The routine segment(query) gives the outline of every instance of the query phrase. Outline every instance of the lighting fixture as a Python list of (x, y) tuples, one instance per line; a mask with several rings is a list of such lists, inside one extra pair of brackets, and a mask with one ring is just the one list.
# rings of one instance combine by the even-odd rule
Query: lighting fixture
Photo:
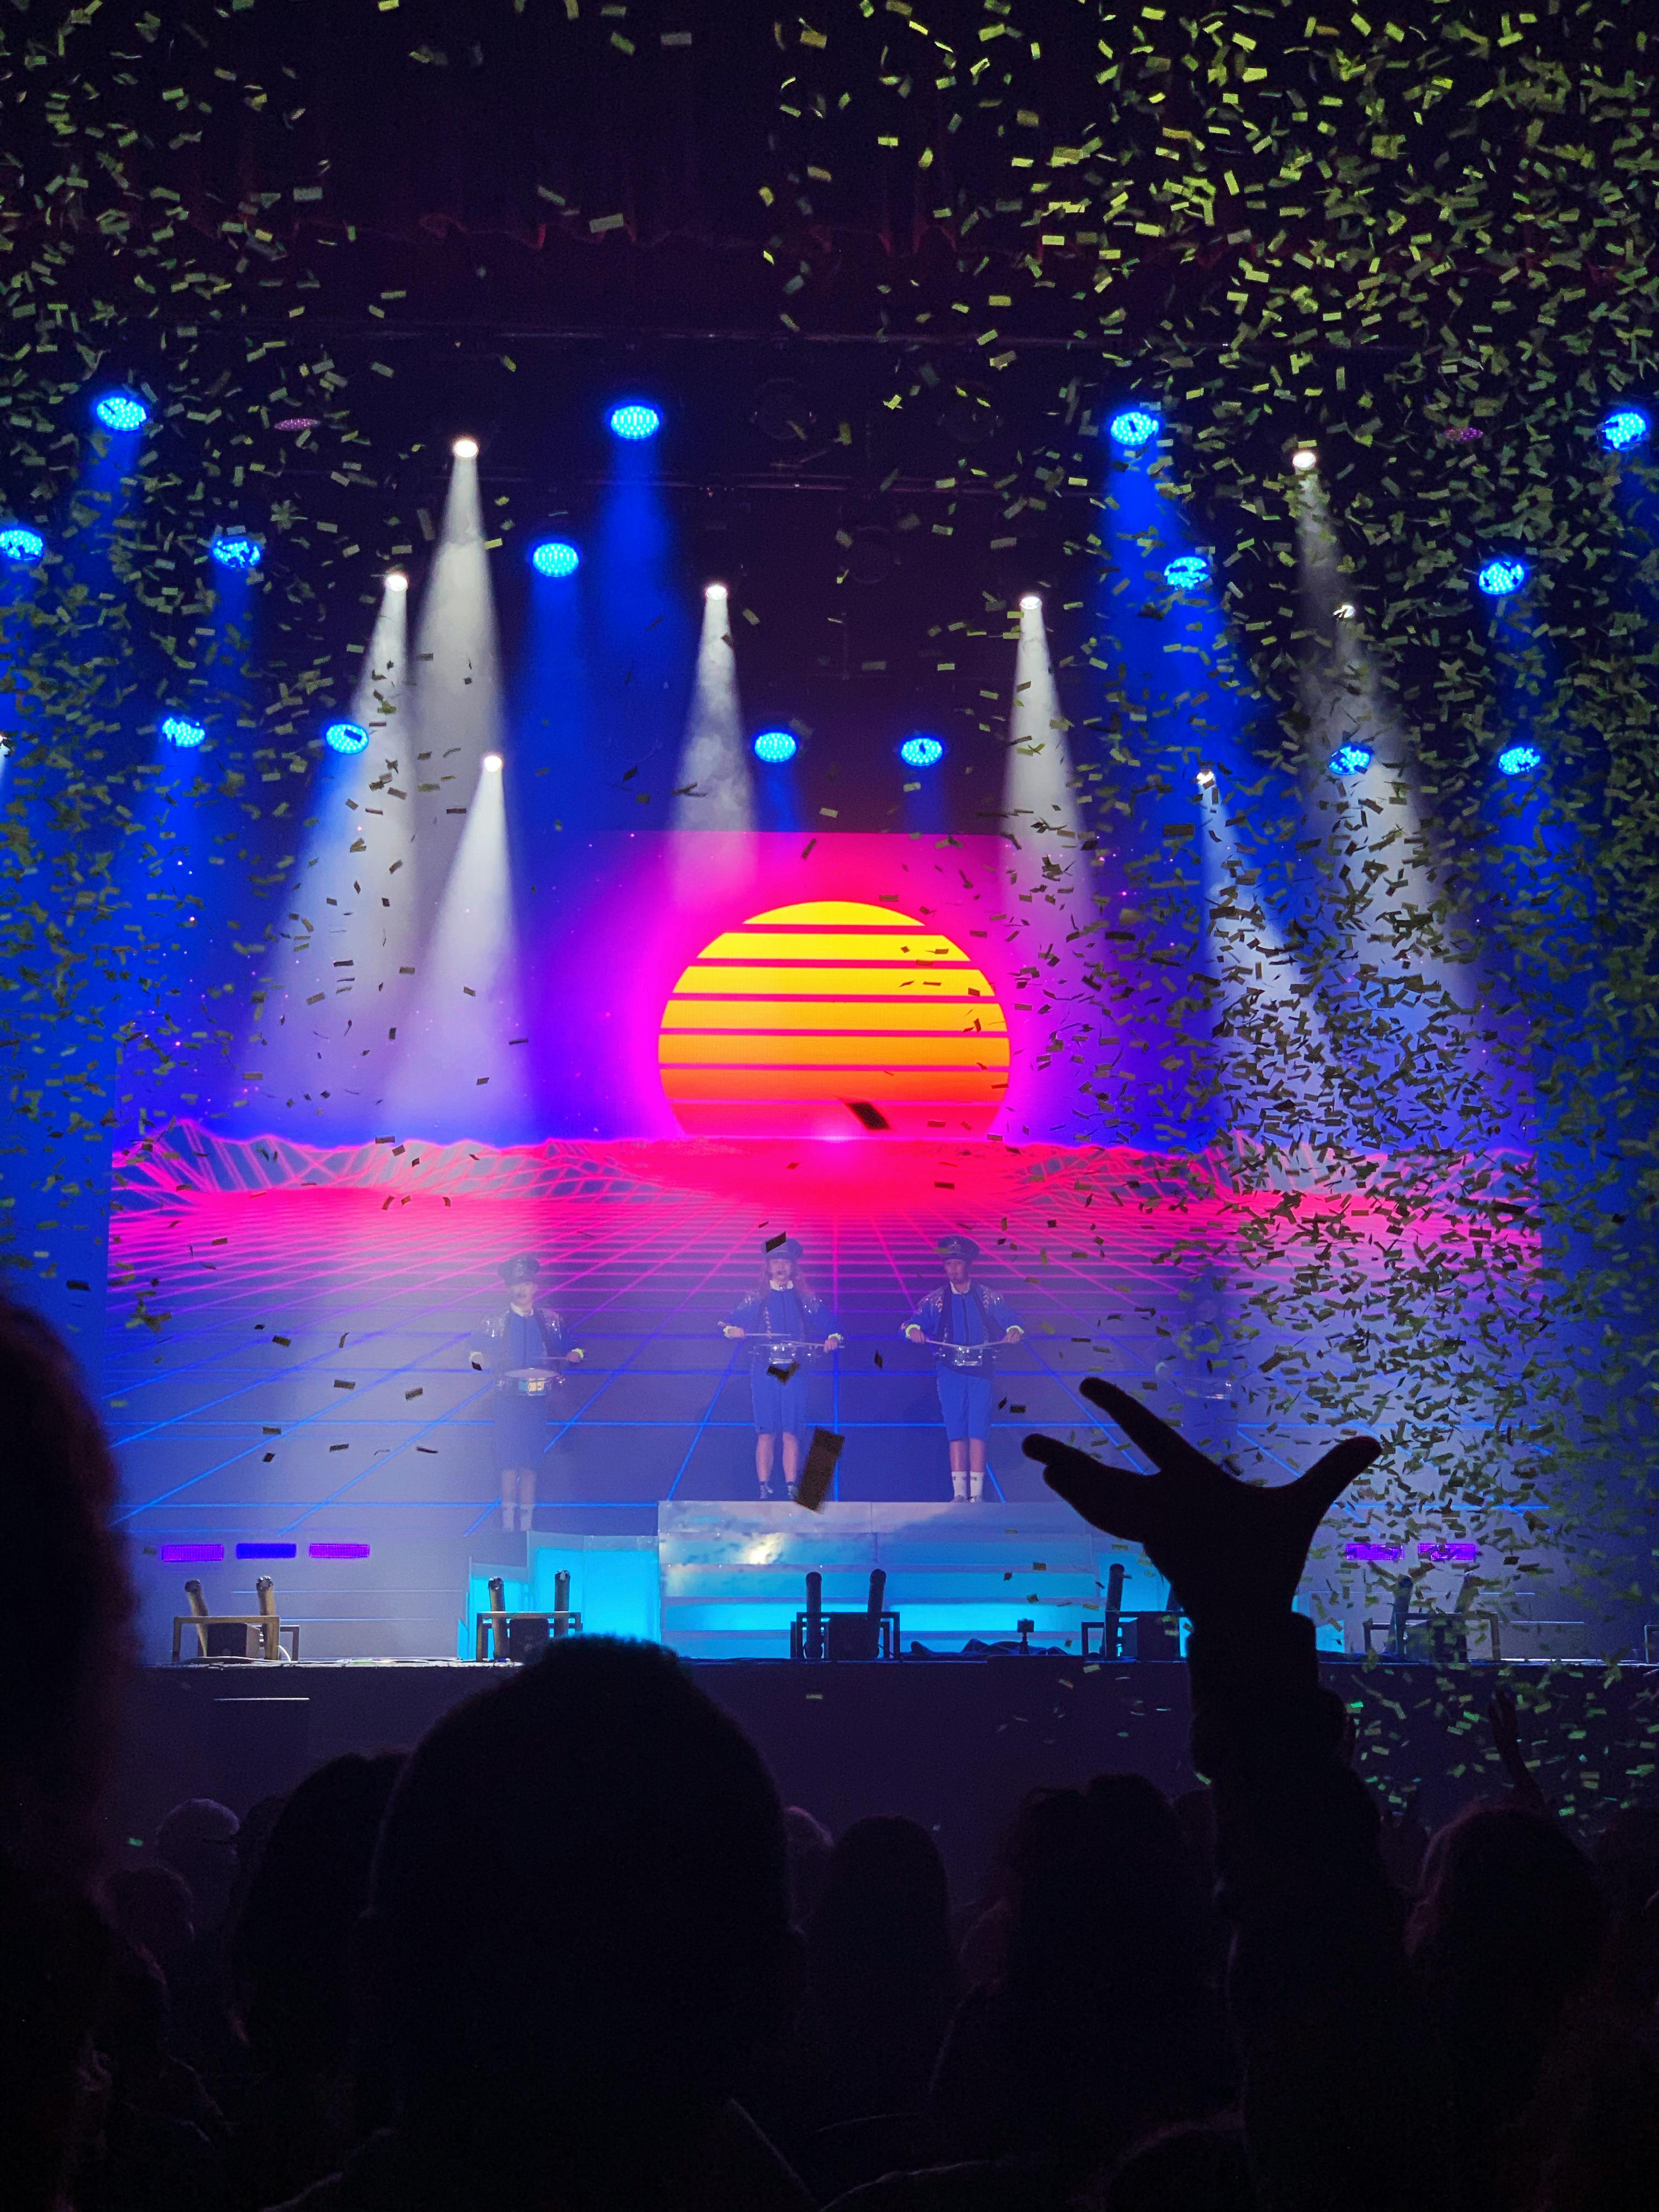
[(1520, 590), (1528, 579), (1528, 571), (1527, 562), (1517, 556), (1506, 555), (1490, 557), (1478, 569), (1475, 578), (1476, 586), (1483, 595), (1494, 599), (1508, 596)]
[(661, 427), (662, 418), (657, 408), (645, 403), (628, 402), (611, 408), (608, 419), (610, 430), (617, 439), (629, 442), (645, 441), (656, 435)]
[(1163, 574), (1165, 583), (1177, 590), (1193, 591), (1200, 589), (1210, 580), (1210, 565), (1207, 556), (1200, 553), (1191, 553), (1177, 556), (1165, 565)]
[(149, 409), (136, 392), (125, 388), (116, 388), (103, 393), (94, 403), (93, 412), (102, 427), (115, 432), (130, 433), (141, 429), (149, 419)]
[(1531, 774), (1543, 764), (1544, 757), (1540, 749), (1533, 744), (1522, 742), (1510, 744), (1498, 753), (1496, 764), (1499, 772), (1507, 778)]
[(359, 754), (368, 747), (369, 732), (362, 726), (352, 720), (339, 720), (328, 725), (323, 732), (325, 744), (337, 753), (348, 756)]
[(1144, 407), (1133, 406), (1120, 410), (1112, 416), (1109, 423), (1109, 434), (1115, 443), (1129, 452), (1138, 450), (1157, 437), (1160, 421), (1157, 414)]
[(791, 731), (781, 729), (770, 729), (759, 733), (753, 741), (753, 750), (757, 758), (767, 764), (782, 764), (792, 759), (798, 750), (798, 740)]
[(1332, 755), (1328, 764), (1328, 772), (1338, 778), (1360, 775), (1370, 766), (1373, 756), (1370, 748), (1349, 740), (1340, 745)]

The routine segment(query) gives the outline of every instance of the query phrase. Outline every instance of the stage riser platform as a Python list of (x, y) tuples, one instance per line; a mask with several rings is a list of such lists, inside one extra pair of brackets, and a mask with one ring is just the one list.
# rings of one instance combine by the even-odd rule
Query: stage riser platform
[[(744, 1726), (769, 1763), (786, 1802), (800, 1802), (838, 1830), (864, 1814), (906, 1813), (936, 1835), (960, 1901), (978, 1891), (1008, 1818), (1025, 1790), (1115, 1769), (1146, 1772), (1171, 1794), (1192, 1786), (1186, 1668), (1169, 1662), (1084, 1667), (1073, 1659), (1030, 1658), (854, 1664), (690, 1663), (696, 1680)], [(338, 1753), (408, 1746), (453, 1705), (501, 1678), (500, 1670), (464, 1664), (225, 1665), (201, 1663), (145, 1669), (133, 1683), (109, 1828), (112, 1853), (132, 1858), (169, 1806), (191, 1795), (215, 1796), (240, 1812)], [(1420, 1787), (1423, 1814), (1433, 1825), (1471, 1797), (1504, 1790), (1483, 1715), (1495, 1681), (1505, 1679), (1522, 1699), (1524, 1729), (1542, 1786), (1576, 1833), (1591, 1834), (1619, 1803), (1653, 1802), (1659, 1745), (1659, 1668), (1449, 1668), (1328, 1662), (1324, 1678), (1355, 1713), (1360, 1772), (1398, 1804)]]
[[(865, 1611), (872, 1570), (885, 1572), (884, 1608), (899, 1613), (902, 1639), (955, 1652), (969, 1640), (1013, 1640), (1025, 1620), (1036, 1641), (1080, 1654), (1083, 1621), (1099, 1619), (1112, 1565), (1123, 1566), (1125, 1610), (1161, 1609), (1165, 1588), (1142, 1556), (1099, 1535), (1057, 1500), (1017, 1507), (929, 1502), (830, 1502), (814, 1513), (786, 1501), (661, 1504), (654, 1540), (630, 1534), (531, 1535), (524, 1562), (474, 1558), (469, 1566), (467, 1624), (489, 1606), (489, 1579), (499, 1573), (509, 1611), (552, 1610), (558, 1572), (569, 1574), (569, 1603), (588, 1631), (664, 1640), (689, 1659), (787, 1658), (793, 1623), (806, 1605), (806, 1574), (819, 1572), (825, 1611)], [(475, 1628), (464, 1625), (457, 1656), (476, 1651)]]

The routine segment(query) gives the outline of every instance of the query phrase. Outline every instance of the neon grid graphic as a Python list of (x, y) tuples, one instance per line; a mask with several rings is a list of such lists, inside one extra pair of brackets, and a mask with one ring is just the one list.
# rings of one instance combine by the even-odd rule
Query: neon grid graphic
[[(455, 1597), (470, 1549), (486, 1546), (497, 1519), (488, 1382), (468, 1364), (474, 1330), (503, 1299), (498, 1262), (532, 1249), (590, 1364), (567, 1386), (540, 1470), (541, 1527), (648, 1531), (659, 1499), (750, 1498), (755, 1492), (747, 1364), (717, 1325), (754, 1279), (763, 1239), (784, 1229), (802, 1238), (812, 1280), (829, 1297), (849, 1342), (814, 1376), (811, 1418), (846, 1435), (836, 1494), (845, 1498), (945, 1498), (949, 1485), (931, 1360), (899, 1334), (917, 1296), (939, 1279), (936, 1239), (965, 1225), (986, 1247), (981, 1273), (1012, 1298), (1030, 1334), (1001, 1363), (989, 1450), (994, 1497), (1026, 1502), (1046, 1495), (1018, 1441), (1033, 1426), (1089, 1431), (1097, 1421), (1076, 1387), (1091, 1371), (1151, 1388), (1152, 1402), (1248, 1471), (1277, 1481), (1298, 1470), (1323, 1431), (1316, 1405), (1287, 1419), (1262, 1370), (1286, 1349), (1271, 1333), (1194, 1364), (1188, 1352), (1195, 1294), (1238, 1265), (1244, 1237), (1256, 1289), (1283, 1288), (1306, 1263), (1311, 1226), (1332, 1214), (1374, 1272), (1394, 1264), (1385, 1246), (1364, 1255), (1366, 1206), (1348, 1198), (1230, 1188), (1217, 1162), (969, 1143), (554, 1143), (514, 1151), (403, 1142), (323, 1154), (272, 1139), (232, 1142), (184, 1124), (118, 1162), (106, 1411), (124, 1472), (123, 1522), (141, 1553), (182, 1545), (293, 1545), (296, 1556), (276, 1570), (283, 1618), (376, 1621), (377, 1649), (453, 1650)], [(1422, 1243), (1444, 1253), (1462, 1231), (1425, 1201)], [(179, 1569), (158, 1570), (155, 1605), (179, 1611)], [(1536, 1257), (1531, 1240), (1516, 1231), (1517, 1299)], [(1401, 1345), (1392, 1355), (1408, 1389), (1412, 1348)], [(208, 1570), (210, 1603), (230, 1596)], [(1341, 1535), (1370, 1534), (1363, 1513)], [(1224, 1396), (1205, 1378), (1225, 1369)]]

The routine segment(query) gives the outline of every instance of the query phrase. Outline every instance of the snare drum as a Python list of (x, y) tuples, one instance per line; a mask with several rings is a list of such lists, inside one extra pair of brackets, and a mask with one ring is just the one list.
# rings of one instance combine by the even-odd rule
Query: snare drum
[(510, 1384), (520, 1394), (530, 1396), (544, 1395), (562, 1379), (557, 1370), (545, 1368), (528, 1367), (503, 1371), (501, 1378), (504, 1384)]

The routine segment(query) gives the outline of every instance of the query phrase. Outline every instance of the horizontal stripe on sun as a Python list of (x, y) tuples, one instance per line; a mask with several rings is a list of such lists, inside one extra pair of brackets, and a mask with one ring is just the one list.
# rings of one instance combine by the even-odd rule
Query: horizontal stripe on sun
[(1006, 1068), (1009, 1047), (1006, 1037), (957, 1038), (931, 1036), (923, 1037), (776, 1036), (758, 1033), (746, 1035), (662, 1035), (659, 1043), (659, 1065), (745, 1065), (756, 1066), (853, 1068), (878, 1065), (956, 1067), (982, 1064), (989, 1067)]
[(722, 933), (702, 950), (702, 959), (758, 958), (842, 960), (904, 960), (929, 963), (965, 961), (967, 956), (947, 939), (930, 933), (896, 931), (890, 935), (866, 932), (781, 930), (766, 933), (746, 930)]
[(695, 994), (727, 996), (740, 994), (821, 997), (854, 996), (911, 1000), (963, 999), (995, 1000), (990, 983), (978, 969), (827, 965), (823, 967), (744, 965), (707, 966), (698, 963), (685, 969), (674, 988), (677, 999)]
[(920, 932), (926, 927), (917, 918), (891, 907), (860, 902), (833, 901), (805, 902), (776, 908), (750, 917), (746, 927), (753, 927), (766, 924), (874, 924), (879, 927), (904, 927)]
[(712, 998), (672, 1000), (664, 1013), (662, 1028), (674, 1030), (746, 1030), (764, 1027), (792, 1030), (850, 1030), (859, 1034), (920, 1031), (970, 1034), (977, 1023), (982, 1034), (1005, 1034), (1006, 1026), (1000, 1008), (993, 1004), (973, 1007), (957, 1001), (940, 1003), (932, 999), (884, 1002)]
[(868, 1070), (850, 1072), (832, 1094), (823, 1071), (673, 1067), (662, 1070), (663, 1086), (668, 1097), (710, 1101), (823, 1100), (833, 1097), (875, 1101), (884, 1099), (940, 1102), (1001, 1100), (1006, 1092), (1007, 1076), (990, 1071)]

